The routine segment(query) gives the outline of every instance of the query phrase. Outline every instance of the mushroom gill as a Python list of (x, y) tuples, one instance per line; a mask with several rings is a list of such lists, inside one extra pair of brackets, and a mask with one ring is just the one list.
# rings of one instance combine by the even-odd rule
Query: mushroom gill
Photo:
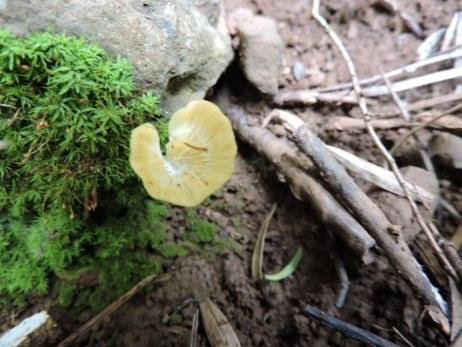
[(191, 102), (185, 107), (178, 110), (172, 117), (169, 124), (169, 141), (166, 147), (166, 155), (162, 156), (158, 133), (154, 126), (148, 123), (140, 125), (132, 131), (130, 143), (130, 163), (134, 171), (141, 179), (146, 190), (151, 197), (177, 205), (189, 207), (198, 205), (207, 197), (223, 186), (230, 177), (234, 169), (234, 162), (237, 152), (237, 148), (231, 125), (228, 119), (217, 106), (210, 102), (201, 100)]

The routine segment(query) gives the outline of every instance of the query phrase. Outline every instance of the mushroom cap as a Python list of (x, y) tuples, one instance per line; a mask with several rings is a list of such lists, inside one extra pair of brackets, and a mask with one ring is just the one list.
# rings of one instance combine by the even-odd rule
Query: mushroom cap
[(207, 197), (223, 186), (233, 173), (237, 147), (232, 127), (228, 119), (217, 106), (210, 102), (203, 100), (192, 101), (186, 106), (178, 110), (172, 117), (169, 124), (169, 141), (166, 147), (166, 155), (162, 157), (158, 133), (153, 125), (147, 123), (139, 126), (132, 131), (130, 142), (130, 163), (134, 171), (141, 179), (146, 190), (151, 197), (177, 205), (189, 207), (198, 205)]

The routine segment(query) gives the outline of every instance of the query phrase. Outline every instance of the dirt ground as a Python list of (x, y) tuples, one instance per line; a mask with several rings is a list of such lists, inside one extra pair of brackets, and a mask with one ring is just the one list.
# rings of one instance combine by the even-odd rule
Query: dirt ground
[[(326, 246), (326, 233), (309, 204), (295, 200), (286, 184), (280, 182), (274, 169), (245, 144), (239, 142), (239, 155), (235, 174), (222, 191), (213, 197), (211, 204), (201, 208), (201, 214), (221, 226), (221, 232), (230, 236), (242, 246), (242, 255), (228, 254), (212, 263), (195, 256), (178, 259), (169, 271), (170, 280), (141, 293), (85, 336), (78, 344), (82, 346), (189, 346), (192, 317), (199, 305), (193, 302), (177, 312), (177, 319), (164, 323), (163, 318), (188, 301), (210, 296), (231, 322), (243, 346), (360, 346), (360, 344), (303, 316), (301, 311), (305, 304), (314, 305), (344, 320), (373, 332), (400, 345), (406, 345), (394, 331), (398, 330), (416, 346), (446, 346), (446, 339), (427, 321), (419, 318), (423, 308), (409, 288), (382, 255), (370, 266), (359, 267), (346, 259), (351, 285), (345, 304), (340, 310), (334, 305), (340, 284)], [(295, 90), (304, 88), (325, 87), (349, 80), (345, 65), (326, 34), (310, 16), (311, 4), (300, 0), (225, 0), (225, 6), (228, 13), (239, 7), (245, 7), (276, 20), (285, 45), (285, 57), (280, 79), (280, 90)], [(365, 77), (402, 66), (415, 60), (420, 39), (403, 29), (395, 17), (366, 0), (353, 1), (324, 1), (322, 12), (343, 39), (355, 62), (360, 76)], [(332, 115), (358, 116), (357, 108), (321, 105), (315, 107), (291, 108), (317, 130), (326, 142), (346, 149), (366, 159), (380, 163), (378, 153), (366, 132), (346, 133), (325, 131), (323, 124)], [(303, 245), (305, 252), (300, 265), (292, 277), (280, 282), (255, 284), (250, 277), (251, 257), (259, 226), (274, 202), (279, 206), (269, 228), (264, 255), (264, 273), (279, 270), (291, 257), (298, 246)], [(453, 13), (462, 8), (460, 1), (415, 0), (400, 2), (402, 9), (412, 14), (423, 27), (425, 36), (450, 22)], [(254, 117), (264, 117), (272, 106), (244, 83), (235, 64), (220, 82), (220, 86), (229, 85), (236, 93), (236, 100)], [(462, 212), (462, 182), (444, 180), (442, 193), (458, 210)], [(441, 94), (448, 85), (404, 93), (403, 98), (410, 101)], [(436, 221), (446, 236), (450, 236), (457, 227), (444, 210), (437, 210)], [(301, 61), (307, 69), (307, 77), (299, 82), (292, 77), (291, 68), (296, 61)], [(62, 320), (64, 330), (69, 332), (88, 319), (89, 315), (81, 315), (78, 322)], [(392, 145), (400, 131), (380, 131), (387, 145)], [(204, 330), (200, 325), (198, 346), (208, 346)], [(386, 110), (393, 102), (386, 98), (380, 102), (380, 108)]]

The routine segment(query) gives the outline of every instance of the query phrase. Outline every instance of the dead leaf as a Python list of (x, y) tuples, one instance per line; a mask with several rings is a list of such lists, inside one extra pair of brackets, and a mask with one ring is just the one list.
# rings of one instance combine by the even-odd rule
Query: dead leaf
[(256, 242), (252, 257), (251, 269), (252, 277), (253, 281), (258, 281), (263, 279), (262, 269), (264, 245), (267, 231), (268, 228), (277, 206), (275, 202), (271, 209), (266, 216), (262, 224), (258, 233)]
[(200, 310), (202, 319), (207, 335), (209, 342), (212, 347), (242, 347), (235, 332), (225, 316), (219, 308), (208, 298), (200, 303)]

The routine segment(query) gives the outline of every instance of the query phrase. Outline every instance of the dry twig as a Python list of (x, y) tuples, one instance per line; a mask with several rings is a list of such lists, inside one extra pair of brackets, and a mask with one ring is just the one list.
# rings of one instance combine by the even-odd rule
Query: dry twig
[(118, 309), (131, 298), (154, 279), (158, 275), (154, 274), (145, 278), (139, 282), (127, 292), (122, 296), (108, 306), (101, 312), (95, 316), (75, 331), (65, 339), (59, 343), (57, 347), (62, 347), (71, 345), (76, 339), (84, 334), (92, 327), (103, 320), (106, 317), (111, 314)]
[(338, 319), (324, 312), (313, 306), (308, 305), (303, 309), (303, 314), (309, 318), (315, 319), (327, 326), (339, 331), (349, 337), (356, 340), (366, 344), (370, 346), (381, 347), (398, 347), (397, 345), (374, 334), (368, 331)]
[(309, 105), (317, 103), (347, 104), (356, 105), (358, 100), (353, 96), (347, 94), (349, 93), (321, 93), (313, 91), (305, 90), (299, 90), (297, 91), (286, 91), (281, 93), (277, 95), (274, 99), (275, 104), (282, 106), (296, 105), (297, 104)]
[(302, 159), (305, 157), (286, 141), (279, 139), (269, 131), (260, 127), (250, 125), (248, 119), (240, 108), (222, 105), (222, 108), (229, 117), (236, 132), (244, 141), (250, 144), (261, 154), (274, 164), (283, 175), (290, 185), (292, 192), (298, 199), (310, 202), (322, 222), (330, 229), (361, 259), (364, 264), (370, 263), (374, 259), (371, 249), (376, 243), (365, 230), (336, 200), (325, 188), (301, 168), (293, 158)]
[[(393, 87), (393, 91), (399, 92), (441, 82), (458, 78), (462, 77), (462, 67), (456, 67), (427, 74), (420, 76), (407, 79), (396, 82)], [(363, 95), (370, 97), (375, 97), (383, 95), (389, 94), (388, 89), (386, 85), (379, 85), (366, 88), (363, 91)]]
[[(422, 229), (427, 237), (431, 246), (438, 256), (444, 267), (452, 277), (457, 279), (457, 275), (449, 262), (445, 256), (441, 248), (437, 243), (419, 211), (417, 206), (406, 187), (402, 176), (394, 159), (385, 147), (379, 138), (375, 130), (370, 123), (371, 118), (368, 109), (367, 104), (360, 86), (355, 67), (351, 58), (346, 48), (340, 38), (331, 28), (327, 22), (319, 13), (320, 0), (314, 0), (313, 3), (312, 15), (324, 29), (333, 41), (339, 50), (348, 68), (349, 73), (352, 80), (354, 91), (358, 100), (358, 104), (362, 114), (368, 132), (395, 174), (408, 200), (419, 225)], [(395, 86), (394, 90), (399, 91), (400, 89)], [(458, 72), (462, 73), (462, 68), (455, 68), (461, 70)], [(298, 135), (304, 135), (300, 133)]]
[(425, 108), (430, 108), (437, 105), (445, 103), (457, 101), (462, 99), (462, 93), (460, 92), (455, 92), (448, 94), (440, 95), (427, 99), (420, 100), (413, 103), (408, 106), (408, 110), (410, 111), (414, 111), (419, 110)]
[[(339, 148), (326, 145), (326, 148), (334, 155), (337, 160), (349, 170), (359, 175), (360, 177), (381, 188), (399, 196), (405, 196), (400, 184), (393, 173), (393, 172), (371, 163), (354, 155)], [(426, 206), (436, 199), (434, 194), (419, 186), (405, 181), (406, 186), (413, 198), (420, 202), (425, 206)]]
[[(383, 76), (383, 78), (392, 97), (399, 109), (402, 117), (408, 123), (411, 119), (410, 115), (407, 109), (403, 103), (397, 92), (395, 92), (391, 83), (387, 77)], [(434, 173), (435, 171), (431, 160), (428, 154), (424, 149), (423, 145), (418, 137), (414, 134), (413, 136), (414, 140), (419, 146), (419, 152), (426, 169)]]
[(410, 347), (414, 347), (414, 346), (400, 331), (395, 327), (392, 328), (395, 333), (396, 334), (400, 337), (403, 342)]
[(197, 343), (198, 330), (199, 320), (199, 309), (196, 309), (196, 310), (193, 316), (191, 331), (190, 346), (191, 347), (196, 347)]
[(419, 131), (427, 127), (428, 127), (438, 121), (438, 120), (462, 109), (462, 103), (461, 103), (445, 111), (429, 120), (422, 124), (414, 128), (405, 135), (395, 143), (395, 144), (390, 151), (391, 154), (395, 153), (400, 146), (408, 139)]
[(340, 163), (338, 163), (321, 140), (311, 132), (304, 122), (295, 115), (286, 112), (278, 116), (292, 127), (292, 131), (295, 135), (295, 142), (312, 160), (321, 172), (321, 176), (332, 190), (344, 203), (345, 207), (352, 211), (357, 219), (374, 238), (401, 275), (418, 294), (429, 304), (438, 305), (437, 300), (432, 290), (431, 284), (412, 254), (398, 227), (391, 224), (377, 205), (359, 188)]

